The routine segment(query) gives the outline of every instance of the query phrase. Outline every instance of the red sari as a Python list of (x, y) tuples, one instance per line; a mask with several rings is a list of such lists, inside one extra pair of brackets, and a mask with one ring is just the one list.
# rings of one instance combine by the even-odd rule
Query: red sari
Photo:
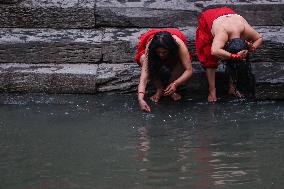
[(184, 42), (186, 46), (188, 46), (186, 37), (185, 36), (180, 30), (173, 28), (167, 28), (165, 29), (151, 29), (146, 32), (147, 33), (142, 34), (139, 38), (138, 46), (137, 47), (137, 51), (135, 55), (135, 60), (138, 64), (138, 65), (142, 66), (142, 64), (140, 61), (141, 56), (146, 53), (145, 52), (146, 46), (151, 39), (153, 38), (156, 33), (161, 32), (168, 32), (172, 34), (172, 35), (176, 35), (178, 37)]

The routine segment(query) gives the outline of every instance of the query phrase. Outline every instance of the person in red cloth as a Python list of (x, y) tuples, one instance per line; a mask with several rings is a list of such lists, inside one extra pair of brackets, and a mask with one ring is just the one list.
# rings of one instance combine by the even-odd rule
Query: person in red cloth
[(136, 62), (141, 66), (141, 72), (140, 79), (138, 87), (138, 99), (141, 110), (148, 112), (152, 111), (149, 106), (144, 99), (147, 83), (149, 79), (152, 80), (156, 88), (156, 92), (150, 99), (155, 102), (158, 102), (162, 96), (169, 96), (175, 101), (180, 100), (181, 96), (176, 92), (177, 88), (191, 77), (192, 73), (191, 57), (188, 50), (186, 37), (178, 29), (171, 28), (167, 29), (150, 29), (144, 34), (139, 37), (139, 42), (137, 47), (137, 51), (135, 57)]
[[(253, 29), (243, 17), (235, 13), (232, 9), (225, 7), (218, 8), (209, 9), (201, 13), (199, 20), (198, 27), (196, 33), (196, 49), (198, 58), (202, 65), (206, 70), (207, 77), (209, 86), (209, 90), (208, 101), (213, 102), (217, 101), (215, 82), (215, 72), (218, 66), (218, 60), (241, 60), (247, 57), (248, 51), (254, 51), (261, 45), (262, 41), (262, 36), (254, 29)], [(241, 39), (246, 42), (248, 48), (241, 50), (236, 53), (231, 53), (225, 50), (225, 45), (232, 42), (237, 38)], [(229, 93), (239, 97), (242, 95), (236, 90), (234, 85), (231, 82), (229, 88)]]

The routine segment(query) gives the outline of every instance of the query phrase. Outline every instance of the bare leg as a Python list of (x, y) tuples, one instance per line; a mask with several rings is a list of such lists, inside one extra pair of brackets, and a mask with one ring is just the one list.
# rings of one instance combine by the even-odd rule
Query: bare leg
[[(182, 63), (177, 63), (177, 64), (174, 68), (171, 74), (170, 83), (174, 81), (183, 74), (184, 70), (184, 69), (181, 64)], [(182, 98), (181, 95), (176, 92), (172, 94), (171, 97), (174, 101), (177, 101), (181, 99)]]
[(215, 75), (216, 69), (212, 68), (207, 68), (206, 70), (208, 82), (209, 87), (208, 102), (216, 102), (217, 100), (216, 94), (215, 79)]
[(235, 97), (242, 98), (243, 96), (236, 88), (235, 84), (234, 86), (230, 81), (228, 94), (230, 95), (234, 95)]
[(154, 95), (149, 98), (152, 100), (152, 101), (157, 103), (163, 95), (164, 94), (163, 90), (164, 92), (164, 88), (162, 84), (159, 80), (155, 80), (154, 82), (155, 88), (156, 86), (156, 91)]

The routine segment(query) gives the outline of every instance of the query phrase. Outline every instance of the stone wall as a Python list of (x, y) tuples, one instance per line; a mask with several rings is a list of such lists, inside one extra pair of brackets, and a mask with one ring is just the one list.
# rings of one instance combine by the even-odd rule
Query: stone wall
[[(137, 86), (140, 72), (139, 68), (133, 59), (138, 36), (153, 27), (177, 27), (183, 31), (189, 40), (189, 50), (194, 56), (194, 74), (187, 86), (189, 90), (200, 91), (207, 90), (207, 85), (203, 70), (197, 60), (194, 47), (195, 33), (198, 16), (202, 10), (212, 7), (225, 5), (234, 9), (241, 15), (245, 17), (251, 25), (264, 36), (264, 43), (251, 58), (254, 72), (257, 80), (257, 99), (284, 99), (284, 31), (283, 27), (284, 21), (284, 4), (282, 0), (227, 1), (223, 0), (205, 1), (183, 0), (48, 0), (0, 0), (0, 92), (37, 92), (60, 93), (93, 93), (110, 91), (119, 92), (128, 92), (135, 91)], [(222, 79), (223, 70), (221, 65), (218, 73)]]

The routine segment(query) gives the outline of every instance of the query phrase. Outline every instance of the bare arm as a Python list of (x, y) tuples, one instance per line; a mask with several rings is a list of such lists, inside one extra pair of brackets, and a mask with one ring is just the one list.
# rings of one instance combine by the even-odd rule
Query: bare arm
[(246, 40), (247, 41), (252, 43), (253, 50), (257, 49), (261, 44), (262, 44), (263, 40), (262, 36), (253, 28), (247, 23), (248, 22), (244, 20), (245, 25), (245, 29), (243, 34)]
[(176, 36), (173, 36), (178, 44), (179, 44), (179, 58), (183, 67), (184, 67), (184, 71), (181, 76), (174, 81), (168, 85), (164, 91), (164, 95), (170, 95), (174, 93), (176, 91), (177, 87), (178, 86), (182, 84), (189, 79), (192, 75), (192, 66), (190, 57), (189, 52), (187, 47), (181, 39)]
[(140, 78), (138, 88), (138, 100), (142, 100), (144, 99), (144, 95), (145, 93), (148, 80), (148, 61), (146, 60), (146, 56), (144, 55), (142, 55), (142, 66)]
[(211, 53), (212, 55), (217, 57), (221, 59), (229, 59), (231, 55), (232, 54), (228, 52), (223, 49), (225, 45), (225, 44), (228, 40), (228, 34), (224, 30), (223, 28), (219, 28), (214, 31), (215, 35), (215, 37), (214, 37), (211, 49)]
[(146, 88), (148, 80), (148, 63), (147, 54), (148, 50), (146, 48), (146, 55), (142, 55), (141, 59), (142, 65), (140, 78), (138, 88), (138, 100), (140, 108), (143, 111), (150, 112), (151, 110), (149, 106), (144, 99)]
[(220, 27), (217, 31), (215, 30), (216, 35), (215, 36), (213, 40), (212, 46), (211, 49), (211, 54), (216, 57), (222, 59), (243, 59), (247, 56), (248, 50), (243, 50), (237, 53), (238, 54), (233, 54), (223, 49), (225, 45), (228, 40), (228, 35), (226, 31), (225, 31), (221, 28)]
[(186, 81), (192, 76), (192, 65), (190, 55), (187, 47), (181, 39), (176, 36), (174, 36), (174, 37), (179, 45), (179, 55), (181, 62), (181, 63), (185, 70), (183, 74), (177, 79), (173, 82), (177, 85), (183, 84)]

